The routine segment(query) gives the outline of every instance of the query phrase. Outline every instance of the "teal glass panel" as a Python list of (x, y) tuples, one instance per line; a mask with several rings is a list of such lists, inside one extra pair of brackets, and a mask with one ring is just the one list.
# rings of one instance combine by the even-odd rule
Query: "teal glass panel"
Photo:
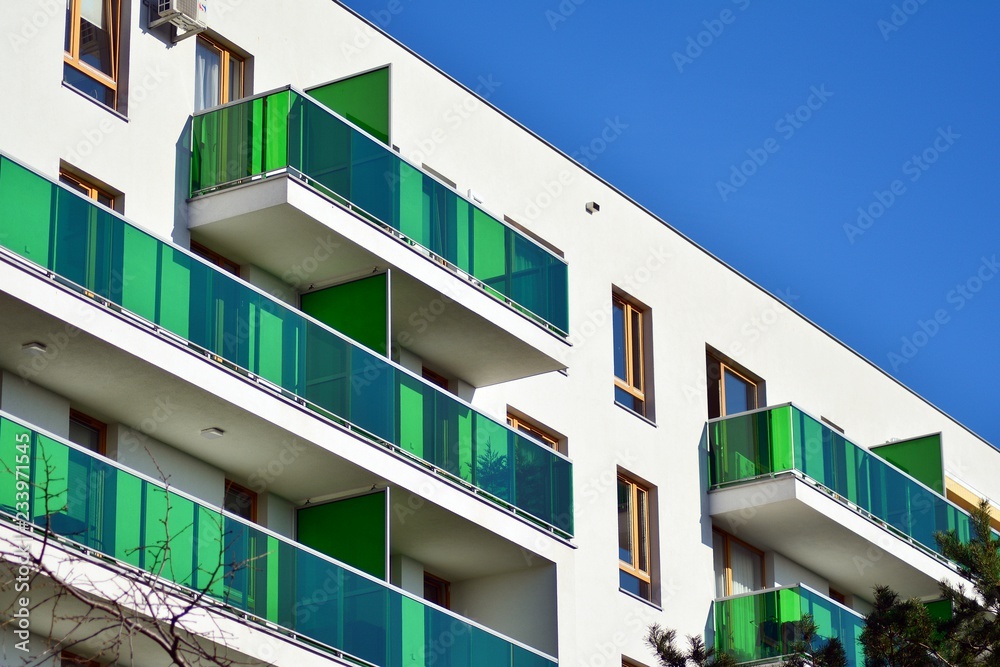
[(480, 281), (484, 290), (564, 336), (568, 330), (568, 269), (563, 260), (465, 199), (445, 185), (405, 162), (393, 150), (359, 131), (313, 98), (288, 90), (221, 107), (193, 117), (192, 130), (191, 195), (196, 196), (289, 166), (302, 175), (313, 188), (349, 207), (372, 222), (393, 228), (415, 243), (431, 251)]
[(242, 181), (267, 172), (287, 167), (289, 135), (288, 115), (291, 92), (287, 90), (229, 105), (192, 117), (192, 146), (191, 193), (199, 193), (209, 191), (223, 185)]
[(813, 651), (818, 650), (833, 638), (839, 639), (844, 647), (849, 667), (863, 667), (865, 663), (860, 638), (864, 617), (803, 586), (757, 592), (715, 601), (715, 641), (717, 650), (732, 653), (739, 663), (771, 660), (791, 654), (795, 643), (803, 639), (796, 625), (806, 615), (811, 615), (818, 628), (818, 632), (812, 646)]
[(880, 457), (847, 440), (843, 435), (792, 406), (784, 406), (712, 421), (708, 424), (711, 485), (715, 487), (794, 469), (885, 523), (889, 529), (912, 539), (929, 550), (941, 553), (935, 537), (937, 533), (955, 530), (960, 540), (967, 542), (971, 536), (971, 522), (968, 514), (928, 487), (889, 464)]
[(14, 200), (10, 208), (0, 198), (0, 245), (13, 238), (9, 251), (25, 245), (22, 219), (7, 214), (25, 203), (16, 203), (26, 196), (48, 216), (27, 218), (48, 231), (38, 236), (50, 239), (50, 251), (35, 256), (46, 259), (45, 268), (56, 271), (84, 292), (96, 293), (188, 341), (216, 362), (263, 378), (311, 403), (313, 409), (361, 434), (392, 445), (438, 467), (505, 502), (516, 505), (525, 516), (572, 535), (572, 464), (551, 450), (472, 409), (447, 392), (414, 377), (385, 358), (364, 349), (284, 303), (256, 291), (228, 273), (142, 231), (110, 211), (0, 156), (0, 195)]
[[(451, 613), (415, 599), (377, 579), (285, 539), (271, 535), (237, 517), (199, 503), (119, 467), (97, 455), (42, 435), (30, 427), (6, 417), (0, 417), (0, 489), (16, 488), (17, 468), (26, 452), (27, 470), (21, 470), (32, 490), (26, 513), (37, 524), (64, 538), (197, 591), (237, 609), (283, 627), (305, 638), (385, 667), (409, 667), (413, 665), (444, 665), (458, 667), (554, 667), (557, 663)], [(14, 515), (8, 494), (0, 496), (0, 511)], [(384, 529), (384, 504), (380, 525)]]
[(790, 470), (792, 466), (792, 442), (788, 435), (790, 415), (788, 407), (738, 415), (709, 423), (710, 463), (711, 485), (716, 486)]

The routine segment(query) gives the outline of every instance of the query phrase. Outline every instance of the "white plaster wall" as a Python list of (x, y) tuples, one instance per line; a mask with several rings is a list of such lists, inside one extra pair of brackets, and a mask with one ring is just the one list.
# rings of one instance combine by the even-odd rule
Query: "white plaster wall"
[(390, 558), (390, 581), (394, 585), (421, 598), (424, 596), (424, 566), (417, 561), (402, 554), (392, 554)]
[(273, 493), (265, 493), (258, 496), (258, 522), (270, 530), (290, 539), (295, 539), (295, 508), (291, 502)]
[(261, 268), (251, 264), (241, 266), (241, 275), (242, 279), (256, 286), (268, 294), (289, 304), (297, 309), (299, 305), (299, 293), (287, 283)]
[(557, 635), (558, 608), (555, 603), (556, 579), (554, 566), (533, 568), (512, 573), (453, 583), (451, 587), (451, 602), (453, 610), (512, 637), (519, 637), (527, 644), (553, 655), (560, 653), (554, 641)]
[(125, 426), (120, 426), (116, 429), (117, 437), (112, 446), (109, 433), (109, 455), (123, 465), (147, 475), (158, 481), (164, 481), (172, 488), (183, 491), (206, 503), (217, 507), (222, 505), (225, 488), (225, 476), (224, 472), (143, 433)]
[(9, 371), (3, 370), (0, 374), (0, 409), (30, 424), (38, 426), (56, 435), (64, 438), (68, 437), (70, 406), (69, 400), (45, 389)]
[(794, 586), (800, 583), (804, 584), (824, 595), (829, 595), (829, 582), (813, 572), (778, 553), (770, 552), (765, 555), (766, 570), (772, 579), (771, 585), (778, 587)]

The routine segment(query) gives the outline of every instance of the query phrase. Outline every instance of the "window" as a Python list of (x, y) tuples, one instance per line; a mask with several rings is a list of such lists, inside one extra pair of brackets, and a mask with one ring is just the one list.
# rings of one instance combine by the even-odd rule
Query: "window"
[(848, 606), (846, 594), (843, 593), (831, 587), (830, 586), (828, 597), (841, 605)]
[(615, 293), (613, 300), (615, 399), (617, 403), (643, 416), (649, 416), (647, 409), (647, 393), (648, 375), (646, 367), (646, 333), (644, 329), (649, 312)]
[(106, 455), (106, 443), (107, 425), (104, 423), (76, 410), (71, 410), (69, 424), (69, 440), (95, 453), (102, 455)]
[(450, 609), (450, 582), (429, 573), (425, 571), (424, 576), (424, 599), (443, 608)]
[(446, 391), (449, 391), (449, 380), (442, 375), (426, 367), (422, 367), (421, 374), (422, 378)]
[(764, 568), (763, 553), (729, 534), (716, 529), (713, 533), (713, 545), (716, 577), (717, 597), (725, 597), (763, 589), (764, 585)]
[(708, 411), (710, 419), (756, 409), (761, 403), (760, 379), (720, 358), (709, 352), (707, 359)]
[(190, 244), (190, 249), (193, 253), (215, 265), (236, 276), (240, 276), (240, 268), (239, 264), (208, 248), (192, 240)]
[(121, 198), (120, 194), (116, 194), (107, 188), (93, 184), (83, 177), (71, 172), (64, 168), (60, 168), (59, 179), (61, 183), (78, 191), (87, 197), (114, 210), (121, 211), (118, 207), (121, 202)]
[(525, 420), (525, 419), (508, 412), (507, 423), (515, 430), (532, 438), (557, 451), (562, 451), (560, 445), (560, 439), (541, 428)]
[(245, 95), (245, 59), (230, 49), (213, 40), (200, 35), (197, 37), (196, 54), (196, 73), (195, 112), (240, 99)]
[(618, 504), (618, 531), (620, 570), (620, 586), (623, 590), (648, 600), (652, 600), (652, 592), (650, 568), (649, 491), (644, 486), (620, 473), (617, 480)]
[(121, 0), (67, 0), (66, 11), (66, 26), (64, 48), (64, 82), (110, 108), (116, 108), (118, 100), (118, 86), (121, 4)]
[(225, 510), (250, 522), (257, 522), (257, 493), (230, 480), (226, 480), (223, 507)]

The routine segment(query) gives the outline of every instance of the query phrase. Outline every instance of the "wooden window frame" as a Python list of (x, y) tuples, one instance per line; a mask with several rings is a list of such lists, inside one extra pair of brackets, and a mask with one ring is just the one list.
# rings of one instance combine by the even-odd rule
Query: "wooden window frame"
[[(647, 412), (646, 393), (645, 342), (645, 321), (646, 309), (642, 308), (625, 297), (616, 293), (612, 295), (613, 309), (616, 303), (622, 305), (624, 325), (623, 339), (625, 346), (625, 378), (620, 378), (615, 374), (615, 386), (625, 391), (642, 402), (643, 409), (642, 414)], [(638, 315), (639, 336), (635, 336), (632, 313)], [(639, 344), (639, 350), (634, 349), (633, 338), (638, 338)], [(639, 370), (639, 378), (634, 377), (634, 370), (637, 366)]]
[(760, 558), (760, 572), (761, 590), (766, 589), (765, 580), (765, 560), (763, 551), (732, 535), (718, 528), (713, 527), (713, 533), (720, 535), (723, 539), (724, 593), (721, 597), (733, 596), (732, 589), (731, 542), (735, 542), (748, 550), (757, 554)]
[(544, 445), (550, 447), (556, 451), (561, 453), (561, 440), (535, 424), (520, 417), (512, 413), (508, 412), (507, 417), (507, 422), (510, 427), (515, 430), (528, 435), (540, 441)]
[(706, 372), (709, 364), (718, 370), (718, 378), (714, 379), (710, 376), (708, 377), (709, 391), (717, 391), (718, 395), (720, 417), (728, 416), (726, 409), (725, 373), (728, 371), (754, 388), (754, 406), (749, 409), (753, 410), (760, 408), (762, 401), (762, 392), (763, 380), (712, 352), (708, 352), (707, 357)]
[[(449, 581), (425, 571), (424, 574), (424, 583), (425, 589), (429, 583), (443, 592), (442, 600), (444, 601), (439, 605), (447, 609), (451, 609), (450, 589), (451, 583)], [(424, 596), (426, 599), (426, 591)]]
[(64, 63), (111, 89), (114, 94), (114, 102), (110, 108), (117, 108), (119, 89), (118, 85), (120, 60), (121, 14), (121, 0), (101, 0), (105, 9), (108, 13), (111, 39), (111, 55), (112, 75), (110, 76), (86, 63), (80, 57), (80, 16), (82, 0), (70, 0), (69, 50), (64, 52)]
[[(634, 508), (630, 518), (631, 528), (631, 542), (633, 546), (633, 562), (629, 563), (619, 559), (620, 570), (637, 578), (648, 585), (652, 596), (652, 557), (651, 542), (652, 538), (650, 520), (650, 501), (651, 491), (647, 486), (619, 471), (617, 477), (618, 481), (623, 482), (630, 487), (630, 507)], [(639, 506), (638, 498), (640, 489), (644, 494), (645, 505), (642, 514), (645, 518), (645, 531), (646, 539), (644, 543), (640, 545), (639, 517), (640, 513), (636, 511)], [(644, 553), (648, 571), (641, 570), (638, 565), (640, 550)]]
[[(196, 39), (204, 42), (220, 52), (219, 99), (218, 105), (223, 105), (246, 97), (247, 85), (247, 56), (213, 38), (203, 34), (198, 34)], [(230, 99), (229, 91), (230, 75), (230, 59), (239, 61), (242, 67), (240, 96), (234, 99)]]
[(97, 185), (76, 173), (64, 168), (60, 168), (59, 175), (59, 180), (72, 186), (76, 186), (77, 190), (89, 198), (99, 203), (101, 196), (105, 197), (111, 204), (106, 206), (117, 212), (120, 194), (116, 194), (107, 188)]
[(432, 370), (425, 366), (422, 366), (421, 371), (421, 377), (439, 388), (449, 392), (451, 391), (451, 383), (449, 379), (443, 375)]
[(257, 492), (227, 478), (225, 481), (225, 487), (223, 501), (223, 509), (226, 509), (225, 504), (226, 496), (231, 489), (246, 494), (250, 499), (250, 521), (254, 523), (258, 523), (258, 496)]
[(191, 239), (190, 244), (191, 252), (232, 274), (238, 277), (240, 276), (240, 265), (221, 254)]
[(106, 457), (107, 447), (107, 424), (75, 409), (70, 409), (70, 421), (76, 421), (97, 431), (99, 435), (98, 442), (98, 450), (96, 453)]

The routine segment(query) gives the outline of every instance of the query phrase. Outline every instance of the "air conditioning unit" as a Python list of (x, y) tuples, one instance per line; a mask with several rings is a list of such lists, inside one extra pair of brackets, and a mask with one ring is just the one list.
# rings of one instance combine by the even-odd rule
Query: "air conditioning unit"
[(155, 0), (156, 11), (159, 17), (148, 24), (151, 29), (169, 22), (177, 28), (178, 32), (176, 42), (204, 31), (207, 27), (207, 0)]

